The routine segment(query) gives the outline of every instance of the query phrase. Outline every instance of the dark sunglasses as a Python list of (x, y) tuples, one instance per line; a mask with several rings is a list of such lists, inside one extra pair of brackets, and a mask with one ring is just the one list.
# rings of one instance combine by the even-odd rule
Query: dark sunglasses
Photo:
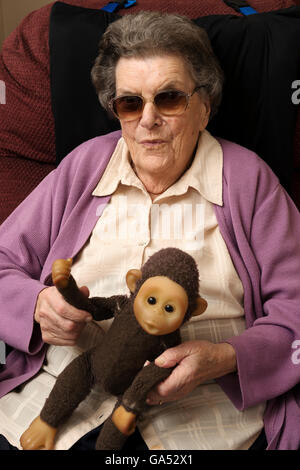
[[(176, 90), (170, 90), (162, 91), (156, 94), (151, 102), (155, 105), (159, 113), (165, 116), (176, 116), (184, 113), (188, 105), (190, 99), (195, 92), (201, 88), (201, 86), (197, 86), (191, 94)], [(112, 99), (109, 104), (109, 106), (114, 115), (121, 120), (128, 121), (134, 120), (141, 117), (146, 101), (142, 96), (136, 95), (124, 95)]]

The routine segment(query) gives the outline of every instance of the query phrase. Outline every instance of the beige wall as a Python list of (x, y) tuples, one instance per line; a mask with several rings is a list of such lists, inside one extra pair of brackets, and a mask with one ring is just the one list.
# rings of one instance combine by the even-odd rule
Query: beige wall
[(1, 46), (4, 39), (4, 29), (3, 20), (2, 7), (1, 0), (0, 1), (0, 48), (1, 50)]
[(0, 0), (0, 49), (4, 40), (16, 27), (25, 16), (32, 11), (37, 9), (47, 4), (52, 3), (52, 0)]

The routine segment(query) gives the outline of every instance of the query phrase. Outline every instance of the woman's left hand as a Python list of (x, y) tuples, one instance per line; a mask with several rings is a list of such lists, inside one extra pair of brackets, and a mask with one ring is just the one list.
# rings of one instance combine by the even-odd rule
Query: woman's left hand
[(161, 367), (176, 367), (168, 378), (157, 386), (148, 394), (147, 403), (151, 405), (177, 400), (182, 398), (193, 390), (197, 386), (205, 381), (217, 378), (229, 373), (236, 371), (236, 356), (234, 348), (228, 343), (219, 343), (215, 344), (208, 341), (197, 340), (195, 341), (188, 341), (167, 350), (155, 360), (155, 364)]

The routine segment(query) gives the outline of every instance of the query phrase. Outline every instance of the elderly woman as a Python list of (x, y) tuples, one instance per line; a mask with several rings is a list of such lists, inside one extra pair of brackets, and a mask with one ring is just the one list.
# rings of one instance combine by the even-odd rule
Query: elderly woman
[[(0, 389), (2, 396), (38, 372), (44, 360), (44, 344), (73, 346), (91, 324), (89, 314), (66, 303), (51, 282), (51, 265), (55, 259), (74, 257), (72, 273), (86, 295), (108, 296), (127, 292), (124, 277), (129, 268), (141, 266), (152, 253), (165, 246), (176, 246), (190, 253), (199, 267), (201, 295), (209, 302), (207, 311), (182, 328), (183, 344), (165, 351), (155, 362), (162, 367), (176, 367), (168, 379), (157, 386), (148, 396), (148, 405), (163, 404), (149, 409), (138, 426), (150, 449), (255, 449), (265, 428), (268, 449), (297, 449), (300, 444), (299, 417), (299, 389), (300, 369), (293, 353), (300, 335), (299, 313), (300, 219), (298, 211), (266, 164), (251, 152), (237, 145), (212, 136), (205, 130), (211, 115), (215, 113), (221, 98), (222, 74), (205, 32), (182, 16), (143, 12), (136, 15), (127, 15), (110, 25), (102, 38), (92, 77), (101, 104), (120, 121), (122, 131), (93, 139), (76, 148), (41, 184), (1, 227), (1, 337), (14, 348), (1, 375)], [(75, 441), (90, 428), (87, 422), (85, 427), (74, 430)]]

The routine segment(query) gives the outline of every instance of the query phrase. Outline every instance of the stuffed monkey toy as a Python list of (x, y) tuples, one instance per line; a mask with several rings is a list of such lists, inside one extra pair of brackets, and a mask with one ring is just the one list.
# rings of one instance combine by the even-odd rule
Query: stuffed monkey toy
[[(96, 321), (115, 318), (103, 341), (74, 359), (59, 376), (40, 414), (23, 434), (20, 440), (23, 449), (54, 448), (55, 436), (58, 428), (88, 394), (95, 383), (100, 383), (105, 391), (117, 396), (118, 400), (114, 410), (103, 426), (96, 443), (96, 450), (121, 450), (128, 436), (135, 431), (136, 421), (146, 405), (146, 398), (149, 390), (169, 376), (174, 368), (161, 368), (155, 365), (154, 361), (163, 351), (180, 343), (179, 327), (193, 315), (198, 315), (204, 312), (207, 306), (206, 301), (199, 296), (199, 275), (196, 263), (190, 255), (176, 248), (165, 248), (152, 255), (140, 270), (132, 269), (126, 274), (126, 282), (131, 295), (116, 295), (108, 298), (100, 297), (87, 298), (79, 289), (74, 279), (70, 273), (72, 260), (57, 260), (53, 263), (52, 274), (53, 282), (66, 301), (77, 308), (90, 312)], [(145, 366), (146, 361), (150, 362)]]

